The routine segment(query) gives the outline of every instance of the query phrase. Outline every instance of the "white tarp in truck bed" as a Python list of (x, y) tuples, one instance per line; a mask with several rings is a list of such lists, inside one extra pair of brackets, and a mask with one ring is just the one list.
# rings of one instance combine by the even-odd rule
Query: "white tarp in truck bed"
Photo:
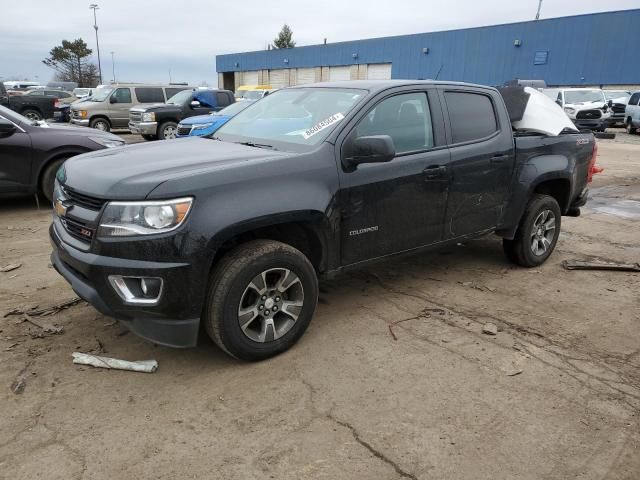
[(518, 131), (539, 133), (555, 137), (565, 130), (579, 131), (558, 104), (542, 93), (532, 87), (503, 87), (499, 89), (505, 101), (513, 128)]

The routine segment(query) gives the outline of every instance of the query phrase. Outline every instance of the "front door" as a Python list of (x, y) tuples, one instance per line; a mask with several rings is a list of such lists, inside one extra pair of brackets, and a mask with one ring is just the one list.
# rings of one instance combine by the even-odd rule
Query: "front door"
[[(30, 135), (20, 128), (18, 128), (13, 134), (4, 137), (0, 137), (0, 193), (24, 191), (26, 185), (30, 184), (32, 163), (32, 152)], [(4, 122), (12, 121), (4, 117), (0, 116), (0, 120)]]
[(396, 157), (388, 163), (361, 164), (353, 171), (340, 170), (341, 240), (342, 265), (347, 265), (441, 241), (447, 195), (449, 154), (447, 148), (434, 139), (434, 124), (441, 122), (440, 108), (435, 90), (424, 89), (391, 94), (377, 102), (358, 122), (344, 140), (342, 151), (348, 151), (349, 143), (359, 136), (388, 135), (394, 142)]
[(127, 87), (118, 87), (111, 95), (109, 102), (110, 121), (113, 127), (128, 127), (129, 117), (129, 109), (133, 107), (131, 89)]

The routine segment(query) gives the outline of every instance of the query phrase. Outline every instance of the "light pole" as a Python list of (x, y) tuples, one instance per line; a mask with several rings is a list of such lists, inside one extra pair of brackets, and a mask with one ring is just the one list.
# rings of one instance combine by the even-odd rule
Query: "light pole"
[(113, 82), (116, 83), (115, 66), (115, 61), (114, 56), (115, 52), (113, 51), (111, 51), (112, 61), (112, 68), (113, 78)]
[(96, 4), (92, 4), (88, 7), (93, 10), (94, 18), (94, 26), (96, 38), (97, 52), (98, 58), (99, 78), (100, 82), (98, 83), (102, 84), (101, 64), (100, 55), (99, 43), (98, 36), (98, 29), (96, 17), (96, 11), (100, 7)]
[(538, 7), (536, 15), (535, 20), (539, 20), (541, 9), (543, 1), (544, 0), (539, 0)]

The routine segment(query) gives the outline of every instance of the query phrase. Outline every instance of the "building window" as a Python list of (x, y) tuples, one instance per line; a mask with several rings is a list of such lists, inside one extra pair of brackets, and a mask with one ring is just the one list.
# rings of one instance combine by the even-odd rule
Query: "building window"
[(547, 64), (548, 54), (549, 52), (545, 50), (546, 51), (538, 51), (535, 53), (534, 60), (534, 65), (543, 65)]

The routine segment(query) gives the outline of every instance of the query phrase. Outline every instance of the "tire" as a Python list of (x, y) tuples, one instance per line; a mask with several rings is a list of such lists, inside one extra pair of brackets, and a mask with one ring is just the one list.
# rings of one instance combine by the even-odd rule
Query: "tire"
[(153, 141), (158, 139), (156, 135), (144, 134), (143, 133), (142, 138), (146, 141)]
[(22, 111), (22, 115), (28, 118), (33, 121), (39, 121), (43, 120), (43, 116), (42, 115), (39, 111), (32, 109), (26, 109)]
[(67, 158), (61, 158), (53, 161), (46, 167), (42, 175), (40, 184), (40, 188), (41, 192), (49, 202), (53, 202), (53, 193), (55, 177), (57, 171), (66, 159)]
[(555, 248), (559, 236), (561, 224), (561, 212), (557, 201), (549, 195), (535, 194), (528, 203), (515, 236), (514, 240), (503, 239), (503, 248), (508, 260), (523, 267), (532, 267), (539, 266), (547, 260)]
[(111, 130), (111, 126), (110, 122), (106, 118), (100, 117), (91, 119), (89, 124), (90, 128), (92, 128), (103, 131), (108, 132)]
[(159, 126), (158, 131), (157, 138), (165, 140), (175, 139), (177, 134), (177, 123), (169, 121), (163, 123)]
[[(223, 351), (236, 358), (247, 361), (258, 361), (280, 354), (294, 345), (307, 329), (316, 308), (318, 296), (318, 281), (313, 267), (305, 255), (287, 244), (270, 240), (256, 240), (242, 244), (225, 255), (215, 267), (211, 276), (208, 295), (202, 320), (209, 336)], [(240, 314), (241, 308), (246, 313)], [(241, 328), (241, 320), (245, 322)]]
[(626, 132), (631, 135), (636, 133), (637, 131), (637, 129), (633, 127), (631, 118), (630, 117), (627, 121), (626, 126)]

